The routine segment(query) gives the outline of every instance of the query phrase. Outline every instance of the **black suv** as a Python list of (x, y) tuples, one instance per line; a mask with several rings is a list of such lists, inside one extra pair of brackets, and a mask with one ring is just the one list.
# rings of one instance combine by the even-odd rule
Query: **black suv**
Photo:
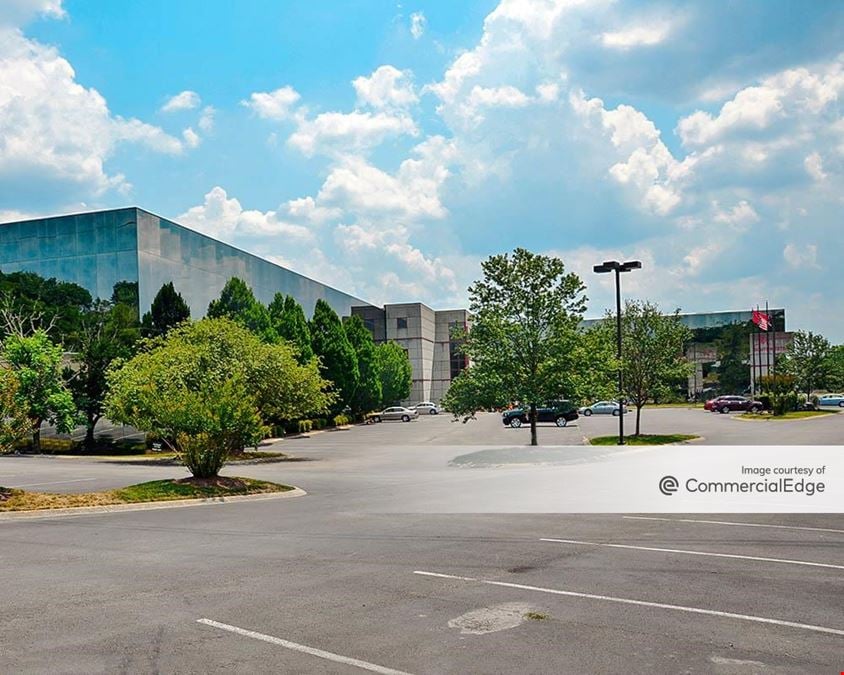
[[(576, 420), (579, 416), (576, 407), (568, 401), (549, 402), (542, 406), (537, 407), (537, 422), (553, 422), (559, 427), (565, 427), (568, 422)], [(502, 421), (504, 425), (516, 428), (529, 424), (529, 409), (523, 409), (519, 408), (506, 411), (502, 413)]]

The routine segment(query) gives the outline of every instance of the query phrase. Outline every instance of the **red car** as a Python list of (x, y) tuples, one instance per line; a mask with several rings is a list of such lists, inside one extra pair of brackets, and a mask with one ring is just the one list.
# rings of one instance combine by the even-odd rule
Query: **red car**
[(742, 396), (727, 395), (729, 396), (722, 396), (706, 401), (703, 409), (724, 414), (734, 411), (762, 412), (764, 406), (761, 402)]

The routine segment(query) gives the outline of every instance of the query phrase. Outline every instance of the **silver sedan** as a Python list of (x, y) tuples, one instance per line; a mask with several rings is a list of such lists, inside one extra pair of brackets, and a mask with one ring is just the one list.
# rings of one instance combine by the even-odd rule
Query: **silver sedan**
[(399, 406), (396, 406), (387, 408), (379, 413), (374, 413), (371, 417), (374, 422), (378, 422), (390, 420), (399, 420), (403, 422), (409, 422), (418, 418), (418, 413), (416, 410)]

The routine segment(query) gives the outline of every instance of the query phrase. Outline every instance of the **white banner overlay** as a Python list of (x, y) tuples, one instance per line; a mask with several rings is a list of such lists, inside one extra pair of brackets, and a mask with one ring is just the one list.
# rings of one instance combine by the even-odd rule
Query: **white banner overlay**
[(417, 472), (401, 485), (401, 494), (376, 505), (378, 511), (434, 513), (844, 513), (844, 446), (711, 446), (690, 444), (653, 447), (607, 447), (581, 446), (489, 448), (455, 447), (419, 448), (438, 469), (430, 472), (429, 480), (420, 480)]

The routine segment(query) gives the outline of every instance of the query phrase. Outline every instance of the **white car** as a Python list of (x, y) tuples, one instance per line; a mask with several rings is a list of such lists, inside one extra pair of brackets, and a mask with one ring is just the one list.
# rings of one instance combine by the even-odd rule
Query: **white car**
[[(580, 414), (587, 417), (596, 414), (610, 414), (617, 417), (620, 413), (621, 407), (617, 401), (600, 401), (591, 405), (579, 409)], [(627, 408), (625, 405), (624, 411), (626, 414)]]
[(436, 404), (432, 402), (422, 402), (413, 407), (421, 415), (425, 414), (430, 415), (435, 415), (439, 414), (440, 410)]
[(378, 422), (390, 420), (399, 420), (403, 422), (409, 422), (418, 418), (418, 412), (414, 409), (407, 408), (399, 406), (396, 406), (387, 408), (379, 413), (375, 413), (371, 415), (372, 422)]

